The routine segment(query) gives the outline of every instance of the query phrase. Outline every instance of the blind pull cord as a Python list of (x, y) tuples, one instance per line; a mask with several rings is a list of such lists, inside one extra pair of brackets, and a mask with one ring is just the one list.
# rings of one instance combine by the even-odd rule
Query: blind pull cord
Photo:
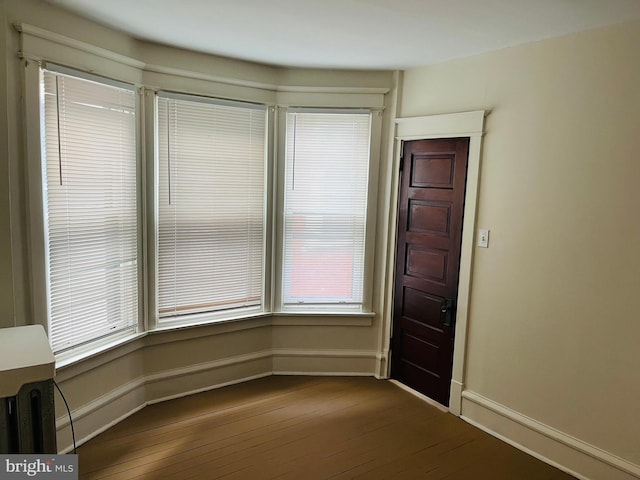
[(167, 166), (168, 189), (168, 205), (172, 205), (171, 196), (171, 155), (170, 132), (170, 106), (167, 102), (167, 162), (168, 168)]
[(296, 144), (297, 122), (297, 114), (294, 113), (294, 122), (293, 135), (292, 168), (292, 191), (295, 191), (295, 177), (296, 155)]
[(56, 83), (56, 112), (57, 128), (57, 132), (59, 163), (59, 183), (61, 187), (63, 184), (62, 164), (61, 145), (60, 118), (60, 107), (59, 84), (59, 76), (55, 75)]

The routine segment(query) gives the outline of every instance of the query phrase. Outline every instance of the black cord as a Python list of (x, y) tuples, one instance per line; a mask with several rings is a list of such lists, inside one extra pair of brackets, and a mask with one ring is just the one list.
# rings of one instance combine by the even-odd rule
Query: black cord
[(75, 436), (73, 421), (70, 409), (66, 399), (62, 391), (58, 385), (54, 380), (53, 382), (61, 396), (63, 400), (67, 410), (70, 421), (71, 430), (72, 434), (73, 446), (74, 450), (74, 454), (77, 454), (77, 450)]

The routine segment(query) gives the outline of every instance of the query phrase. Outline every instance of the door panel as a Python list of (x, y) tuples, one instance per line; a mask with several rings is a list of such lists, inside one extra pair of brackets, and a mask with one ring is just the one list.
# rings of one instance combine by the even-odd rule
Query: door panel
[(406, 352), (406, 356), (421, 361), (422, 365), (416, 365), (419, 367), (426, 368), (430, 365), (436, 362), (439, 350), (436, 345), (427, 341), (420, 337), (408, 333), (402, 337), (402, 349)]
[(405, 274), (412, 277), (426, 281), (433, 282), (446, 286), (447, 273), (448, 253), (441, 250), (431, 249), (415, 245), (409, 245), (407, 248)]
[(455, 163), (455, 158), (445, 155), (440, 156), (436, 155), (426, 155), (416, 154), (413, 159), (414, 163), (411, 173), (411, 178), (410, 187), (417, 187), (446, 188), (452, 188), (452, 184), (454, 179)]
[(436, 329), (440, 334), (441, 326), (439, 321), (441, 310), (442, 298), (424, 293), (418, 290), (413, 289), (409, 287), (405, 287), (404, 305), (402, 314), (404, 318), (422, 325), (428, 325)]
[(403, 149), (404, 167), (401, 180), (398, 219), (396, 274), (394, 296), (394, 316), (391, 371), (393, 377), (444, 405), (448, 405), (452, 365), (455, 304), (447, 311), (443, 311), (447, 299), (455, 300), (457, 296), (462, 223), (469, 138), (425, 140), (406, 142)]
[(410, 233), (440, 235), (446, 237), (449, 235), (451, 213), (449, 204), (442, 202), (438, 202), (409, 199), (408, 216), (409, 216), (407, 229)]

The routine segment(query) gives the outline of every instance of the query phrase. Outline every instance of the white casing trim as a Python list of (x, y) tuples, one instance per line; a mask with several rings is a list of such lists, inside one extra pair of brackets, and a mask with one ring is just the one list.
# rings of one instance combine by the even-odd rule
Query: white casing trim
[(397, 128), (396, 135), (399, 140), (411, 140), (431, 138), (473, 137), (482, 136), (483, 132), (484, 118), (487, 112), (483, 110), (475, 111), (425, 116), (397, 118), (395, 121)]
[[(469, 143), (467, 174), (465, 193), (459, 273), (456, 321), (449, 412), (457, 416), (461, 414), (461, 397), (464, 380), (467, 338), (467, 328), (469, 320), (468, 310), (470, 295), (472, 265), (477, 212), (477, 203), (481, 154), (481, 148), (486, 110), (395, 119), (395, 144), (394, 167), (396, 173), (393, 179), (393, 192), (399, 192), (399, 177), (397, 173), (402, 152), (402, 142), (411, 140), (468, 137)], [(392, 219), (387, 250), (387, 258), (395, 258), (397, 222), (398, 198), (396, 193), (391, 210)], [(387, 308), (383, 319), (385, 332), (390, 338), (392, 326), (392, 308)], [(393, 273), (396, 269), (390, 268), (386, 303), (393, 306)]]
[(462, 382), (452, 378), (451, 384), (450, 395), (449, 410), (453, 412), (458, 412), (457, 414), (459, 415), (461, 411), (462, 396), (464, 388), (464, 386)]
[(383, 348), (383, 350), (377, 353), (376, 358), (376, 368), (375, 377), (378, 379), (388, 379), (389, 377), (387, 365), (389, 364), (390, 348)]

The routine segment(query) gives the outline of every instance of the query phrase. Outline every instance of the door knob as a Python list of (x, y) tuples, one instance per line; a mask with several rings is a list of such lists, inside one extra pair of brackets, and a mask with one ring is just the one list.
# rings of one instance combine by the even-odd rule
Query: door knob
[(446, 298), (448, 299), (444, 299), (441, 305), (441, 312), (445, 315), (443, 324), (447, 327), (451, 327), (453, 322), (453, 303), (454, 305), (453, 299)]

